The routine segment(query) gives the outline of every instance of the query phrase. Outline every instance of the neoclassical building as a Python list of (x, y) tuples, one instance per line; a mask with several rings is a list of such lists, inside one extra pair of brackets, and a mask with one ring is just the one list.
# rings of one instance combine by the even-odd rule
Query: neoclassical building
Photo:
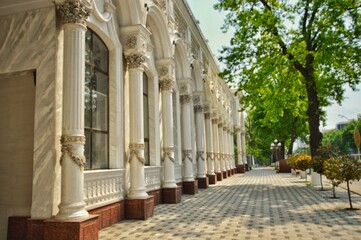
[(235, 96), (223, 80), (218, 77), (219, 69), (211, 51), (185, 0), (3, 0), (0, 4), (0, 146), (0, 239), (97, 239), (98, 230), (124, 219), (146, 219), (152, 216), (155, 203), (180, 203), (182, 194), (197, 194), (199, 188), (205, 188), (236, 173), (236, 163), (243, 165), (246, 161), (243, 115), (239, 112), (239, 95)]

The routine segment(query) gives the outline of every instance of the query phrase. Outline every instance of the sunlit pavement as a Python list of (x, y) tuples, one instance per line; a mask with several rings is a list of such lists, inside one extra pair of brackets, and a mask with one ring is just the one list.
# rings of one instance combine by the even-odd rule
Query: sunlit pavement
[[(276, 240), (285, 239), (335, 239), (340, 240), (361, 239), (361, 210), (353, 211), (345, 210), (348, 206), (347, 192), (343, 189), (337, 188), (338, 199), (332, 199), (332, 190), (321, 191), (317, 188), (306, 186), (305, 180), (290, 174), (278, 174), (272, 169), (262, 168), (264, 169), (255, 169), (245, 174), (237, 174), (218, 183), (207, 189), (201, 190), (196, 196), (182, 195), (182, 202), (176, 205), (162, 204), (155, 206), (155, 216), (145, 221), (124, 220), (117, 224), (100, 231), (99, 238), (103, 240), (108, 239), (212, 239), (236, 240), (249, 239), (272, 239)], [(354, 208), (361, 208), (361, 199), (360, 195), (352, 194)]]

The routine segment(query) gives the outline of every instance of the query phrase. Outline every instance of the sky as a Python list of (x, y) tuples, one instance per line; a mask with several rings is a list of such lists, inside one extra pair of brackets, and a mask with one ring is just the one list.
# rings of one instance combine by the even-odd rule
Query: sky
[[(223, 46), (229, 45), (230, 40), (234, 32), (222, 33), (221, 28), (224, 22), (225, 14), (216, 10), (214, 10), (213, 5), (219, 1), (217, 0), (187, 0), (188, 3), (196, 19), (200, 22), (199, 25), (205, 38), (209, 41), (208, 43), (213, 53), (216, 57), (220, 56), (219, 50), (221, 50)], [(320, 128), (321, 130), (334, 129), (337, 123), (346, 121), (347, 120), (339, 115), (342, 115), (349, 119), (353, 119), (357, 117), (358, 114), (361, 114), (361, 83), (357, 87), (358, 91), (352, 91), (349, 87), (345, 87), (346, 91), (345, 98), (340, 107), (338, 104), (331, 104), (333, 105), (324, 109), (327, 111), (327, 117), (326, 126)], [(220, 62), (219, 64), (221, 69), (225, 66)]]

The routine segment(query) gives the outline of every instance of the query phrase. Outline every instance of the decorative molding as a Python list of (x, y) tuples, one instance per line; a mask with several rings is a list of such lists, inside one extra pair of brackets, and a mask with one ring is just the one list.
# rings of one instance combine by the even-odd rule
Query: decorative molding
[(132, 36), (127, 36), (125, 39), (125, 48), (127, 48), (132, 49), (137, 47), (137, 36), (135, 35), (130, 35)]
[(146, 59), (146, 57), (142, 54), (138, 53), (134, 53), (134, 54), (127, 55), (125, 56), (125, 60), (126, 60), (128, 64), (130, 69), (137, 68), (141, 68)]
[(190, 94), (185, 94), (180, 96), (180, 100), (182, 104), (191, 103), (192, 101), (192, 95)]
[(197, 151), (197, 158), (196, 158), (198, 162), (199, 157), (203, 162), (204, 160), (204, 151)]
[(203, 112), (203, 108), (202, 105), (194, 105), (194, 112), (197, 113), (202, 113)]
[(60, 141), (62, 146), (61, 150), (62, 154), (60, 159), (60, 163), (61, 165), (64, 159), (66, 153), (67, 154), (68, 154), (72, 161), (82, 169), (86, 162), (85, 156), (83, 155), (78, 155), (74, 154), (74, 144), (80, 144), (84, 145), (86, 140), (85, 137), (86, 136), (71, 136), (63, 135)]
[(212, 120), (212, 124), (218, 124), (218, 118), (213, 118)]
[(169, 78), (165, 78), (159, 81), (159, 85), (162, 91), (173, 91), (174, 87), (174, 85), (175, 81), (173, 79)]
[(210, 108), (209, 104), (204, 104), (203, 107), (204, 112), (211, 114), (210, 113)]
[[(209, 113), (205, 113), (205, 119), (209, 120), (211, 116), (212, 115), (208, 112)], [(212, 122), (213, 124), (213, 120), (212, 118)]]
[(86, 26), (86, 20), (88, 16), (89, 16), (92, 9), (92, 6), (90, 2), (82, 0), (76, 0), (74, 1), (68, 0), (64, 2), (58, 2), (54, 1), (55, 6), (56, 4), (56, 9), (60, 12), (63, 18), (63, 23), (77, 23)]
[(144, 143), (130, 143), (129, 146), (130, 152), (130, 156), (129, 160), (130, 162), (133, 157), (133, 156), (137, 156), (136, 157), (140, 163), (142, 163), (144, 166), (144, 158), (141, 153), (142, 149), (143, 151), (145, 146)]
[(165, 159), (165, 156), (169, 156), (167, 157), (169, 158), (171, 162), (175, 163), (175, 161), (173, 157), (172, 156), (173, 152), (174, 154), (174, 147), (164, 147), (163, 150), (164, 157), (163, 160)]
[(223, 123), (219, 121), (218, 124), (218, 128), (222, 128), (223, 127)]
[(182, 152), (183, 156), (183, 160), (184, 162), (187, 158), (191, 161), (193, 161), (191, 157), (192, 151), (193, 150), (183, 150)]

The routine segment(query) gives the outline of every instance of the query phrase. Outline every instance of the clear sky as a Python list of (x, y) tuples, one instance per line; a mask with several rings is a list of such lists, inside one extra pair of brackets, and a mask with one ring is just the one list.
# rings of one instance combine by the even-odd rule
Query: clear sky
[[(230, 39), (234, 33), (230, 32), (223, 34), (220, 28), (223, 24), (224, 19), (225, 15), (223, 12), (221, 13), (213, 9), (213, 5), (219, 1), (217, 0), (187, 0), (188, 3), (195, 17), (200, 23), (199, 25), (204, 35), (209, 41), (209, 45), (216, 57), (220, 56), (219, 50), (223, 47), (221, 46), (229, 45)], [(326, 125), (323, 129), (331, 129), (335, 128), (336, 123), (345, 121), (346, 120), (338, 115), (343, 115), (350, 119), (356, 118), (358, 114), (361, 114), (361, 91), (354, 92), (350, 89), (347, 88), (346, 93), (346, 98), (343, 102), (341, 106), (334, 104), (331, 106), (326, 108), (327, 114), (327, 118)], [(361, 84), (356, 88), (361, 89)], [(223, 64), (220, 64), (222, 69)]]

